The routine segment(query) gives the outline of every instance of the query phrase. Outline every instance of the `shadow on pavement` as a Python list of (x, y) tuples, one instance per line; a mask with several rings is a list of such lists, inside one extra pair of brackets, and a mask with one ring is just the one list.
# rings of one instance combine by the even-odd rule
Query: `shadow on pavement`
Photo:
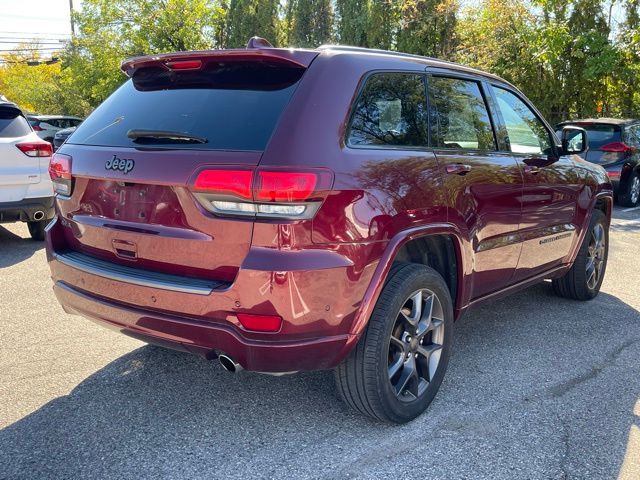
[(8, 267), (21, 262), (29, 258), (37, 251), (45, 247), (44, 242), (34, 241), (29, 237), (21, 237), (0, 226), (0, 268)]
[[(578, 303), (555, 298), (547, 283), (469, 313), (456, 325), (456, 345), (446, 380), (427, 414), (403, 428), (380, 425), (350, 412), (337, 400), (331, 372), (321, 371), (276, 378), (248, 373), (229, 375), (218, 365), (186, 354), (145, 346), (117, 359), (79, 384), (69, 395), (54, 400), (0, 432), (0, 478), (208, 477), (303, 476), (385, 476), (407, 467), (404, 453), (419, 457), (425, 466), (434, 464), (434, 476), (519, 476), (514, 466), (524, 466), (523, 476), (536, 478), (560, 475), (583, 476), (586, 461), (593, 476), (616, 477), (624, 462), (630, 428), (640, 422), (633, 412), (640, 395), (637, 366), (640, 337), (640, 312), (604, 293), (594, 302)], [(549, 473), (542, 470), (543, 461), (555, 467)], [(388, 453), (400, 448), (399, 456)]]

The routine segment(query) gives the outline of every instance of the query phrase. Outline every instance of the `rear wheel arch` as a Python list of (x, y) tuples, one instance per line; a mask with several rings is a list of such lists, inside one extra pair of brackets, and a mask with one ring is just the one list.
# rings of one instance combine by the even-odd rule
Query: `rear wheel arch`
[(412, 263), (427, 266), (433, 269), (442, 276), (449, 290), (455, 308), (458, 308), (458, 292), (462, 289), (459, 284), (463, 276), (461, 256), (461, 252), (455, 236), (448, 234), (429, 234), (410, 239), (402, 244), (397, 250), (391, 264), (404, 263)]
[[(472, 251), (462, 235), (455, 225), (446, 223), (440, 223), (401, 231), (392, 238), (379, 260), (359, 308), (355, 314), (350, 331), (352, 338), (344, 348), (345, 356), (351, 350), (367, 326), (371, 316), (385, 284), (388, 280), (395, 265), (403, 263), (398, 257), (398, 253), (402, 251), (404, 246), (417, 239), (428, 237), (446, 237), (450, 240), (442, 240), (452, 247), (455, 254), (448, 258), (455, 259), (455, 297), (451, 294), (454, 311), (454, 319), (459, 318), (469, 302), (468, 291), (464, 287), (464, 283), (467, 272), (470, 272), (470, 266)], [(452, 288), (446, 279), (444, 281), (451, 293)], [(426, 265), (422, 262), (407, 262), (412, 263)], [(440, 271), (436, 270), (441, 276)]]
[(596, 196), (596, 200), (593, 209), (602, 211), (607, 219), (610, 219), (612, 211), (613, 205), (613, 197), (606, 195)]

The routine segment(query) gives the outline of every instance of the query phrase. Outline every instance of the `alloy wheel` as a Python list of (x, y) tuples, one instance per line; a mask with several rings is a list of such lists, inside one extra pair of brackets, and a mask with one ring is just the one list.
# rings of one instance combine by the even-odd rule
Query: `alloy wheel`
[(596, 223), (592, 228), (587, 254), (586, 271), (587, 285), (589, 289), (594, 289), (597, 285), (600, 279), (605, 260), (606, 242), (604, 227), (600, 223)]
[(414, 401), (423, 394), (434, 377), (440, 362), (444, 340), (444, 315), (441, 302), (433, 292), (427, 289), (421, 289), (409, 296), (398, 313), (390, 339), (388, 353), (388, 376), (393, 391), (399, 400), (406, 402)]
[(637, 204), (639, 199), (640, 199), (640, 176), (636, 175), (632, 178), (630, 189), (630, 199), (632, 204)]

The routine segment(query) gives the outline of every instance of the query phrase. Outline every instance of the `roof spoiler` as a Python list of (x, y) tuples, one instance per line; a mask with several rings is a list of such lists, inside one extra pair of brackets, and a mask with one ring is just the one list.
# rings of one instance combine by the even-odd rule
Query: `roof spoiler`
[(15, 104), (11, 102), (8, 102), (0, 101), (0, 111), (9, 111), (18, 115), (23, 115), (23, 113), (21, 109)]
[(253, 37), (244, 49), (231, 49), (182, 52), (136, 57), (125, 60), (121, 65), (121, 70), (131, 78), (138, 69), (150, 67), (161, 67), (170, 70), (198, 70), (204, 67), (207, 63), (225, 61), (278, 63), (288, 67), (306, 69), (320, 52), (314, 50), (273, 48), (267, 41), (258, 37)]

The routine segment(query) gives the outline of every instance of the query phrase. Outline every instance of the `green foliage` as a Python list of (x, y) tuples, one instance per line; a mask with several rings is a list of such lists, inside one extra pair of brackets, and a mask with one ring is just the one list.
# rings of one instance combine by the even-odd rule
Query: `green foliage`
[(372, 48), (391, 49), (395, 46), (397, 32), (399, 28), (400, 14), (400, 3), (392, 0), (370, 0), (367, 33), (367, 40), (368, 46)]
[(273, 44), (277, 46), (278, 42), (279, 18), (279, 2), (276, 0), (231, 0), (226, 18), (227, 32), (227, 42), (225, 46), (229, 48), (240, 48), (245, 46), (249, 38), (256, 35), (267, 39)]
[(369, 5), (367, 0), (336, 0), (337, 27), (337, 32), (340, 43), (346, 45), (367, 46), (368, 42), (367, 36), (369, 29)]
[(457, 0), (404, 0), (400, 12), (400, 20), (401, 24), (397, 40), (397, 48), (401, 51), (442, 58), (451, 58), (456, 45), (456, 34), (457, 12), (459, 8)]
[[(606, 114), (640, 116), (640, 0), (417, 0), (83, 0), (83, 9), (74, 15), (80, 34), (61, 52), (62, 64), (27, 66), (25, 61), (38, 59), (34, 49), (24, 45), (18, 52), (2, 57), (6, 62), (0, 65), (0, 92), (31, 110), (49, 113), (71, 113), (86, 115), (126, 79), (118, 68), (124, 58), (135, 55), (197, 49), (243, 47), (251, 36), (258, 34), (277, 46), (313, 47), (331, 42), (415, 53), (460, 62), (501, 76), (515, 84), (553, 121), (569, 117)], [(613, 33), (610, 29), (609, 17), (612, 1), (620, 6), (626, 17)]]
[(299, 47), (316, 47), (325, 43), (331, 43), (333, 39), (333, 12), (331, 0), (290, 0), (291, 29), (288, 43), (292, 46)]

